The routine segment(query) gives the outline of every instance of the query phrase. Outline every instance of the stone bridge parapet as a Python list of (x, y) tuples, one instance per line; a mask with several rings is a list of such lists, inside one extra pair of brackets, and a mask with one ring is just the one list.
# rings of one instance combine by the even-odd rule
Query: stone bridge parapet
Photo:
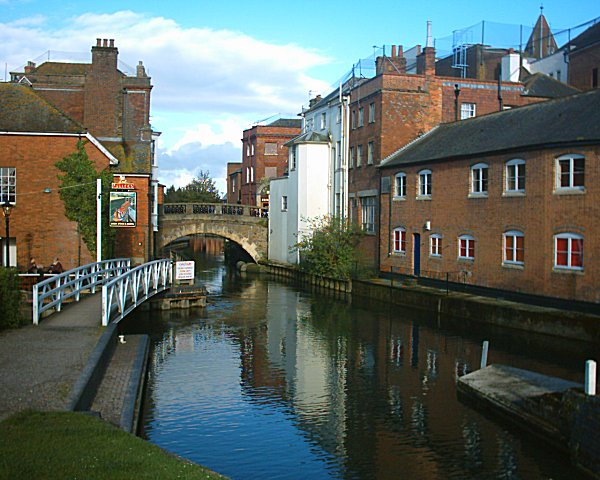
[(259, 207), (240, 205), (197, 203), (179, 203), (175, 204), (164, 204), (159, 212), (159, 228), (156, 241), (159, 250), (178, 238), (196, 234), (208, 234), (220, 236), (236, 243), (242, 247), (256, 262), (267, 259), (268, 243), (268, 227), (267, 210)]

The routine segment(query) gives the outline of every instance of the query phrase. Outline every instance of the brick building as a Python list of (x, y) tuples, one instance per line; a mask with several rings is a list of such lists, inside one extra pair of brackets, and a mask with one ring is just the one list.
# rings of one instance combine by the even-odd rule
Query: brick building
[[(0, 82), (0, 203), (8, 201), (15, 206), (10, 218), (10, 234), (11, 266), (16, 266), (22, 271), (27, 270), (30, 257), (34, 257), (40, 265), (49, 266), (55, 257), (59, 257), (62, 264), (67, 269), (95, 261), (95, 252), (89, 252), (78, 232), (76, 223), (68, 220), (65, 216), (63, 203), (58, 194), (58, 174), (63, 174), (55, 166), (56, 162), (77, 151), (78, 140), (84, 140), (86, 153), (98, 171), (118, 165), (118, 161), (97, 139), (84, 130), (82, 126), (50, 105), (28, 86)], [(2, 228), (2, 240), (4, 248), (6, 236)]]
[(242, 162), (231, 162), (227, 164), (227, 203), (232, 204), (241, 204), (241, 189), (242, 167)]
[(582, 90), (596, 89), (600, 87), (599, 71), (600, 69), (600, 23), (596, 23), (579, 35), (565, 46), (569, 63), (569, 84)]
[(138, 264), (154, 256), (154, 233), (157, 229), (157, 192), (158, 186), (154, 153), (154, 141), (158, 133), (153, 132), (149, 122), (150, 110), (151, 79), (147, 76), (142, 61), (137, 65), (135, 77), (127, 75), (118, 69), (118, 51), (112, 39), (97, 39), (96, 45), (91, 48), (92, 63), (46, 62), (38, 66), (29, 61), (23, 72), (11, 72), (11, 82), (27, 86), (53, 106), (81, 126), (80, 132), (89, 132), (118, 162), (112, 168), (121, 185), (128, 185), (136, 195), (137, 211), (135, 226), (124, 226), (118, 230), (115, 242), (115, 255), (131, 257)]
[(244, 131), (242, 140), (243, 144), (242, 150), (241, 199), (242, 204), (264, 207), (268, 207), (268, 179), (282, 176), (287, 169), (288, 149), (284, 144), (301, 133), (302, 119), (285, 119), (281, 118), (267, 125), (256, 125)]
[(600, 91), (595, 91), (540, 103), (451, 124), (442, 124), (384, 160), (380, 168), (383, 179), (390, 183), (392, 189), (381, 192), (380, 270), (442, 279), (502, 290), (596, 303), (600, 303), (600, 209)]
[(378, 57), (376, 63), (376, 74), (373, 78), (357, 82), (350, 94), (349, 173), (349, 216), (356, 222), (361, 223), (366, 234), (361, 243), (361, 258), (366, 266), (377, 267), (379, 260), (379, 191), (389, 187), (381, 183), (377, 167), (382, 159), (427, 132), (440, 123), (469, 118), (495, 112), (503, 108), (520, 106), (546, 99), (545, 95), (530, 96), (522, 83), (490, 80), (465, 79), (437, 76), (435, 72), (435, 51), (433, 47), (425, 47), (417, 57), (416, 74), (407, 73), (402, 47), (392, 46), (391, 56)]

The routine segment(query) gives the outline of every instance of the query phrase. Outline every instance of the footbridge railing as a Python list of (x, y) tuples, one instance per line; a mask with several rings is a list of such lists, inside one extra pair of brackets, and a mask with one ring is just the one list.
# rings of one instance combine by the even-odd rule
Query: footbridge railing
[(172, 280), (171, 260), (167, 259), (162, 259), (143, 264), (128, 271), (104, 284), (102, 288), (102, 325), (106, 326), (111, 322), (118, 322), (143, 302), (152, 296), (170, 287)]
[(33, 323), (37, 325), (43, 312), (53, 309), (60, 312), (64, 301), (70, 299), (79, 301), (82, 291), (88, 291), (95, 294), (96, 287), (102, 285), (111, 278), (122, 274), (129, 270), (131, 260), (127, 258), (120, 258), (91, 263), (53, 276), (33, 285), (32, 289), (33, 311)]

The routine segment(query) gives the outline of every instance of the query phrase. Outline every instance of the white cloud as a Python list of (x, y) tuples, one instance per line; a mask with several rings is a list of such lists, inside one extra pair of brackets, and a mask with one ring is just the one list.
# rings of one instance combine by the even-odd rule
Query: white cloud
[[(326, 83), (304, 73), (312, 67), (328, 63), (330, 59), (316, 51), (292, 44), (279, 45), (268, 43), (239, 32), (206, 28), (185, 28), (166, 17), (153, 17), (130, 11), (121, 11), (109, 14), (85, 14), (69, 19), (60, 27), (48, 23), (41, 17), (35, 16), (0, 25), (0, 61), (15, 69), (50, 49), (50, 60), (57, 59), (58, 52), (90, 52), (96, 38), (114, 38), (119, 52), (119, 59), (132, 66), (142, 59), (154, 86), (152, 97), (152, 122), (154, 128), (163, 132), (159, 163), (160, 181), (169, 185), (171, 181), (178, 185), (189, 181), (201, 169), (209, 169), (213, 178), (224, 178), (227, 161), (240, 161), (240, 139), (244, 128), (248, 128), (250, 122), (281, 112), (298, 112), (307, 100), (309, 91), (327, 92)], [(48, 58), (45, 53), (37, 62), (41, 63)], [(86, 58), (77, 60), (90, 61), (89, 53)]]

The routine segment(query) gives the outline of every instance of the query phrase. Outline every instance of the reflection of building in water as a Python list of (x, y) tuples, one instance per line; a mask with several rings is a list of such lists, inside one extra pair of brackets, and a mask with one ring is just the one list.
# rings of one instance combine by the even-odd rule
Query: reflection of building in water
[(218, 255), (222, 254), (224, 249), (225, 239), (221, 237), (208, 235), (194, 235), (190, 237), (190, 241), (189, 243), (194, 253), (206, 253), (214, 255)]

